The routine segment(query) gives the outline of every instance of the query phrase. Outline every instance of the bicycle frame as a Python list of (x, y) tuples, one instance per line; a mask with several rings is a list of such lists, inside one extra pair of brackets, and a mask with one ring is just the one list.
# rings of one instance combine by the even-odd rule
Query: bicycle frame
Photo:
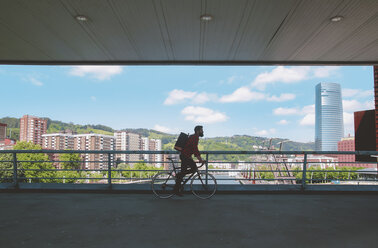
[[(190, 180), (190, 190), (193, 194), (199, 198), (203, 199), (207, 199), (213, 196), (216, 191), (216, 185), (217, 185), (215, 177), (206, 171), (198, 171), (203, 165), (197, 166), (197, 170), (193, 172), (185, 171), (182, 179), (182, 183), (180, 183), (179, 191), (183, 191), (185, 186)], [(175, 163), (179, 163), (169, 158), (173, 166), (172, 170), (160, 172), (153, 177), (152, 182), (152, 189), (156, 196), (163, 198), (169, 198), (175, 193), (169, 191), (174, 189), (176, 184), (172, 182), (177, 176), (180, 167), (175, 167)], [(159, 174), (163, 176), (160, 180)], [(162, 190), (160, 194), (158, 190)], [(211, 185), (209, 183), (211, 179)]]
[[(198, 173), (198, 168), (202, 167), (200, 166), (201, 167), (197, 167), (197, 171), (194, 172), (189, 175), (191, 176), (188, 176), (185, 180), (184, 179), (182, 184), (181, 187), (185, 187), (184, 186), (191, 178), (197, 174), (198, 174), (198, 176), (203, 186), (203, 182), (202, 179), (200, 175), (200, 173)], [(177, 171), (175, 171), (179, 168), (177, 166), (176, 168), (172, 159), (168, 159), (171, 161), (173, 168), (173, 173), (174, 171), (175, 175), (177, 175)], [(208, 179), (206, 175), (206, 185), (208, 185)], [(170, 177), (168, 177), (167, 181), (168, 181)], [(172, 176), (172, 173), (171, 174)], [(185, 175), (184, 176), (185, 178)]]

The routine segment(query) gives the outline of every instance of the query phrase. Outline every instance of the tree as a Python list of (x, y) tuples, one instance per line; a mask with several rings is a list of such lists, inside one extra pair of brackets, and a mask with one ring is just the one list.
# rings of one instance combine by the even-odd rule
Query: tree
[[(49, 158), (46, 154), (38, 153), (18, 153), (17, 156), (17, 161), (27, 161), (25, 162), (19, 162), (18, 165), (19, 170), (18, 177), (23, 177), (25, 181), (49, 183), (47, 182), (55, 182), (55, 179), (49, 179), (56, 177), (57, 174), (53, 165), (49, 162)], [(34, 144), (30, 142), (20, 141), (14, 146), (14, 150), (40, 150), (42, 146)], [(39, 162), (32, 162), (37, 161)]]
[(12, 154), (0, 154), (0, 178), (0, 183), (5, 183), (12, 182), (13, 180), (13, 163), (11, 162), (1, 162), (2, 161), (12, 161), (13, 159), (13, 158)]
[(62, 153), (64, 154), (60, 154), (59, 159), (60, 161), (64, 161), (65, 162), (61, 162), (63, 170), (64, 169), (66, 169), (79, 170), (81, 165), (82, 160), (80, 156), (80, 154), (76, 153)]

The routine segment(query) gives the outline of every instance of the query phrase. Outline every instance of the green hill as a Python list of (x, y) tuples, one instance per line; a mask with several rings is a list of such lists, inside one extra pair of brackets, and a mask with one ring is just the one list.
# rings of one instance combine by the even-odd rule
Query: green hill
[[(279, 149), (279, 143), (285, 139), (275, 138), (270, 139), (268, 138), (243, 135), (235, 135), (231, 137), (225, 137), (205, 138), (200, 140), (199, 147), (200, 150), (215, 151), (213, 150), (230, 151), (249, 151), (258, 150), (262, 147), (267, 147), (271, 141), (271, 148), (275, 149)], [(69, 129), (80, 134), (87, 133), (96, 133), (100, 134), (113, 135), (115, 130), (110, 127), (102, 125), (81, 125), (52, 120), (46, 117), (48, 125), (47, 133), (55, 133)], [(173, 150), (173, 147), (178, 135), (167, 134), (158, 131), (139, 128), (141, 129), (123, 129), (123, 130), (137, 133), (145, 137), (153, 138), (162, 140), (162, 150)], [(295, 150), (299, 151), (308, 150), (314, 150), (314, 143), (303, 143), (285, 140), (282, 149), (284, 151), (291, 151)], [(8, 130), (12, 130), (12, 138), (19, 140), (19, 119), (10, 117), (0, 118), (0, 122), (8, 125)], [(247, 160), (248, 156), (244, 155), (218, 155), (211, 158), (213, 160), (223, 160), (228, 161)]]

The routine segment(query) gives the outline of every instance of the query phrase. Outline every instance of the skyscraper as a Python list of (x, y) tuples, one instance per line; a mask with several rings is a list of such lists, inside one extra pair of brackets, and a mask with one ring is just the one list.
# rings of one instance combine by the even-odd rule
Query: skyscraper
[(315, 115), (315, 149), (318, 151), (337, 151), (337, 144), (343, 137), (344, 133), (343, 116), (343, 112), (341, 92), (341, 88), (339, 84), (335, 83), (319, 83), (316, 87)]

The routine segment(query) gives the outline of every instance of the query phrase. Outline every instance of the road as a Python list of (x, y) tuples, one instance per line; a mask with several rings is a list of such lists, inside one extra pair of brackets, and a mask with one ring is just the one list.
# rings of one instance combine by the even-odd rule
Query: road
[(165, 200), (159, 199), (150, 194), (52, 193), (0, 193), (0, 247), (148, 247), (274, 247), (343, 247), (377, 247), (378, 239), (378, 195), (346, 195), (256, 194), (232, 194), (224, 195), (218, 194), (209, 200), (200, 200), (189, 194), (181, 198), (177, 197)]

